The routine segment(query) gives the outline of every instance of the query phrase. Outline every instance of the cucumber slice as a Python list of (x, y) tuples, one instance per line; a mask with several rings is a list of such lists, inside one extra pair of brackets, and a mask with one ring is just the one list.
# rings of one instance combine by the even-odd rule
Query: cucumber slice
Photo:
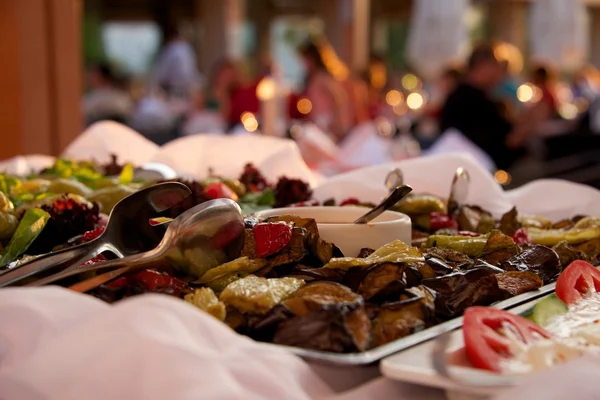
[(555, 294), (551, 294), (537, 303), (533, 308), (530, 318), (532, 321), (543, 327), (547, 326), (548, 323), (553, 317), (564, 314), (568, 311), (568, 307)]

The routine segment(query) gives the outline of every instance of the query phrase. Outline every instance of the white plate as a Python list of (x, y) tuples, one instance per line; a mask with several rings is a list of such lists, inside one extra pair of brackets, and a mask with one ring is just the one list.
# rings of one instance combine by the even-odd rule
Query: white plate
[[(462, 328), (451, 333), (447, 354), (451, 374), (461, 380), (475, 381), (480, 384), (489, 383), (489, 386), (470, 386), (453, 381), (440, 375), (433, 366), (433, 353), (434, 341), (432, 340), (386, 358), (380, 364), (380, 369), (383, 375), (389, 379), (431, 387), (445, 389), (448, 393), (449, 398), (456, 399), (484, 399), (496, 394), (505, 389), (519, 383), (522, 379), (521, 377), (509, 378), (471, 367), (466, 360), (463, 349), (464, 345)], [(508, 311), (517, 314), (521, 314), (530, 309), (541, 298), (525, 304)]]

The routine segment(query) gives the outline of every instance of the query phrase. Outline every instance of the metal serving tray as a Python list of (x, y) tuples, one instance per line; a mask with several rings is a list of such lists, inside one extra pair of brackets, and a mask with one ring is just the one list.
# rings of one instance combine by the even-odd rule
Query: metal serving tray
[[(377, 362), (382, 359), (393, 354), (397, 353), (424, 342), (435, 338), (444, 333), (452, 331), (461, 327), (463, 319), (461, 316), (424, 330), (367, 351), (358, 353), (348, 353), (344, 354), (312, 350), (295, 347), (285, 346), (270, 344), (279, 348), (283, 348), (309, 361), (338, 366), (355, 366), (368, 365)], [(556, 283), (552, 283), (544, 286), (537, 290), (525, 293), (497, 303), (493, 304), (492, 307), (500, 309), (511, 309), (520, 305), (524, 305), (534, 300), (554, 292)]]

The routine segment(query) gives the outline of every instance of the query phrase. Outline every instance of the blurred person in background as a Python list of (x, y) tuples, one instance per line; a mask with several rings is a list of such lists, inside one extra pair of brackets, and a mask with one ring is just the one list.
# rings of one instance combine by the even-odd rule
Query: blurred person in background
[(355, 126), (372, 119), (369, 100), (369, 86), (367, 82), (362, 79), (358, 74), (351, 73), (343, 83), (343, 86), (347, 96), (351, 109), (351, 118), (352, 116), (351, 124)]
[(368, 68), (362, 73), (362, 78), (367, 84), (367, 99), (370, 119), (374, 119), (379, 116), (381, 112), (381, 108), (384, 103), (385, 94), (384, 92), (388, 83), (388, 73), (387, 66), (383, 57), (376, 55), (371, 55), (369, 61)]
[(223, 119), (218, 110), (208, 108), (206, 99), (207, 97), (201, 88), (197, 88), (191, 91), (189, 111), (186, 116), (186, 119), (182, 127), (182, 135), (186, 136), (190, 135), (207, 133), (212, 134), (222, 134), (226, 132), (226, 121)]
[(211, 81), (211, 85), (209, 89), (209, 99), (207, 105), (209, 109), (218, 111), (224, 121), (228, 121), (231, 107), (231, 100), (232, 94), (239, 82), (240, 78), (235, 64), (229, 60), (224, 60), (217, 64), (214, 70)]
[(505, 67), (495, 52), (497, 44), (491, 43), (480, 45), (474, 48), (468, 60), (467, 69), (464, 79), (449, 96), (442, 109), (440, 123), (442, 132), (451, 129), (456, 129), (490, 156), (498, 168), (507, 169), (525, 153), (522, 149), (514, 149), (508, 146), (506, 142), (513, 128), (511, 122), (503, 112), (499, 104), (492, 99), (492, 91), (505, 76)]
[(424, 109), (424, 115), (427, 117), (439, 122), (443, 107), (449, 95), (458, 87), (462, 80), (463, 76), (461, 69), (451, 66), (445, 69), (440, 76), (435, 84), (434, 90), (430, 100)]
[(83, 111), (85, 118), (86, 125), (102, 120), (111, 120), (122, 123), (126, 123), (130, 116), (133, 108), (133, 103), (131, 98), (127, 92), (119, 83), (119, 81), (112, 69), (108, 64), (99, 64), (91, 67), (87, 73), (87, 80), (88, 92), (84, 95), (83, 102)]
[(524, 145), (527, 139), (531, 134), (545, 130), (549, 130), (552, 128), (544, 125), (554, 120), (558, 119), (558, 101), (556, 93), (556, 83), (555, 74), (549, 66), (539, 66), (534, 68), (531, 74), (530, 81), (541, 91), (541, 98), (536, 102), (522, 112), (513, 131), (507, 141), (508, 145), (513, 148), (516, 148)]
[(193, 48), (174, 25), (168, 28), (165, 37), (166, 41), (158, 56), (151, 81), (151, 86), (153, 90), (159, 87), (166, 92), (168, 97), (187, 98), (192, 87), (204, 84), (204, 80), (198, 71), (195, 53)]
[(340, 82), (336, 81), (327, 69), (319, 48), (314, 42), (310, 41), (300, 47), (299, 52), (302, 58), (306, 75), (302, 97), (306, 97), (312, 103), (312, 108), (307, 118), (331, 137), (334, 141), (339, 142), (345, 137), (351, 127), (350, 105), (346, 94), (344, 88)]
[(595, 100), (599, 93), (600, 87), (600, 72), (593, 66), (586, 66), (574, 76), (572, 88), (574, 97), (576, 98), (580, 97), (586, 99), (589, 103)]
[(235, 82), (231, 87), (229, 102), (229, 108), (227, 116), (228, 127), (228, 131), (240, 124), (242, 115), (247, 112), (257, 115), (260, 111), (260, 101), (257, 92), (258, 85), (264, 76), (260, 74), (255, 74), (249, 63), (239, 63), (236, 68), (237, 74), (237, 78)]

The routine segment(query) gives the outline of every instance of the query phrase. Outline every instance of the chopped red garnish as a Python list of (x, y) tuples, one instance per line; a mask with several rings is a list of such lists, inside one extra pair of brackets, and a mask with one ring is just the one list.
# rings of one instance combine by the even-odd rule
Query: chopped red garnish
[(459, 231), (456, 233), (460, 236), (464, 236), (475, 237), (481, 236), (481, 234), (479, 233), (474, 232), (470, 231)]
[(458, 223), (454, 220), (447, 214), (439, 212), (431, 212), (430, 217), (431, 230), (435, 232), (441, 229), (458, 229)]
[(96, 256), (82, 264), (83, 265), (90, 265), (105, 261), (108, 259), (104, 256), (105, 255), (100, 254)]
[(129, 278), (129, 282), (137, 281), (143, 283), (149, 291), (156, 291), (164, 289), (172, 289), (174, 295), (179, 296), (182, 291), (188, 288), (188, 284), (185, 282), (168, 274), (152, 270), (144, 270), (130, 277)]
[(93, 240), (97, 238), (104, 232), (105, 228), (105, 226), (101, 226), (101, 227), (88, 231), (83, 234), (83, 239), (82, 237), (83, 242), (88, 242)]
[(357, 205), (360, 203), (358, 199), (356, 198), (349, 198), (347, 199), (346, 199), (340, 203), (340, 206), (353, 205)]
[(512, 236), (512, 237), (516, 244), (527, 244), (531, 243), (531, 240), (528, 235), (527, 230), (526, 228), (519, 228)]
[(280, 251), (289, 244), (292, 236), (292, 225), (285, 222), (268, 222), (264, 223), (259, 223), (254, 226), (253, 231), (256, 247), (256, 256), (259, 258), (263, 258), (275, 254)]
[(204, 192), (208, 197), (212, 199), (225, 198), (237, 200), (237, 196), (227, 185), (221, 182), (213, 182), (207, 186), (204, 190)]

